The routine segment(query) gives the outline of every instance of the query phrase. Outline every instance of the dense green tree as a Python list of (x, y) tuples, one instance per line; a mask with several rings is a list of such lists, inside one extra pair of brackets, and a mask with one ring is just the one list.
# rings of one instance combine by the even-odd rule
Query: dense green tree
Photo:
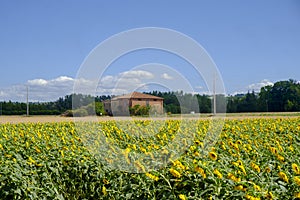
[(259, 111), (266, 112), (270, 111), (269, 110), (270, 98), (271, 100), (270, 92), (272, 88), (272, 86), (268, 85), (269, 86), (262, 87), (259, 94), (258, 95), (258, 101), (257, 106)]
[(298, 83), (294, 80), (291, 80), (287, 81), (280, 81), (275, 83), (270, 90), (267, 95), (269, 95), (269, 99), (268, 103), (269, 111), (275, 112), (290, 111), (299, 111), (300, 97), (300, 84)]
[(257, 108), (257, 97), (254, 92), (253, 90), (251, 94), (248, 90), (248, 93), (246, 95), (239, 99), (236, 112), (254, 112), (258, 111)]

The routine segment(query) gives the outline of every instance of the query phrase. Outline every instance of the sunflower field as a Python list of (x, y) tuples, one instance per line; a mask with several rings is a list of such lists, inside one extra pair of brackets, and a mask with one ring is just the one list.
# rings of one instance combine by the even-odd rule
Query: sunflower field
[[(204, 119), (188, 122), (184, 126), (180, 126), (180, 120), (153, 121), (149, 120), (92, 122), (79, 127), (73, 122), (0, 124), (0, 199), (182, 199), (282, 199), (300, 199), (300, 117), (293, 118), (275, 118), (227, 119), (220, 133), (211, 147), (205, 151), (205, 140), (210, 120)], [(181, 153), (176, 158), (166, 146), (174, 141)], [(147, 164), (147, 158), (160, 159), (161, 166), (151, 163), (152, 169)], [(122, 164), (130, 167), (125, 170), (121, 169)], [(135, 155), (146, 155), (140, 160)], [(190, 142), (185, 138), (193, 138)], [(180, 131), (180, 138), (176, 137)]]

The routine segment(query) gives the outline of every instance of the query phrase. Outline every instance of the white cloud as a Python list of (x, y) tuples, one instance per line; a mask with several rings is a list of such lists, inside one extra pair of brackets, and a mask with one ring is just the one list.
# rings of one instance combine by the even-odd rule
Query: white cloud
[(126, 71), (119, 74), (120, 77), (125, 78), (136, 78), (149, 79), (154, 78), (154, 75), (151, 73), (147, 71), (141, 70), (134, 70), (130, 71)]
[(147, 71), (143, 70), (131, 70), (133, 71), (128, 71), (122, 72), (114, 76), (110, 75), (105, 76), (101, 78), (97, 92), (102, 93), (118, 95), (119, 94), (125, 94), (145, 87), (143, 80), (147, 79), (151, 79), (155, 77), (153, 74)]
[(274, 85), (274, 83), (266, 79), (263, 79), (263, 80), (257, 83), (254, 83), (247, 86), (246, 87), (232, 93), (231, 95), (244, 94), (248, 93), (248, 91), (250, 92), (254, 91), (255, 92), (260, 92), (260, 89), (263, 87), (270, 85), (270, 86)]
[(69, 83), (74, 81), (74, 79), (70, 77), (65, 76), (61, 76), (59, 77), (58, 77), (54, 79), (47, 80), (43, 79), (38, 79), (28, 80), (27, 83), (29, 86), (41, 86), (52, 85), (56, 85), (58, 83)]
[(260, 91), (261, 88), (266, 86), (271, 85), (271, 87), (274, 83), (266, 79), (262, 80), (261, 82), (257, 83), (251, 84), (248, 86), (247, 87), (248, 90), (253, 90), (257, 92)]
[(3, 91), (0, 91), (0, 97), (4, 97), (8, 95)]
[(65, 76), (61, 76), (57, 78), (52, 80), (52, 81), (61, 82), (74, 81), (74, 79), (70, 77)]
[(42, 79), (35, 79), (33, 80), (28, 80), (28, 85), (46, 85), (48, 82), (46, 80)]
[(172, 80), (173, 78), (173, 77), (166, 73), (163, 73), (161, 76), (161, 78), (168, 80)]
[(29, 93), (29, 101), (53, 101), (68, 94), (72, 93), (73, 90), (74, 80), (73, 78), (65, 76), (61, 76), (56, 78), (47, 80), (43, 79), (37, 79), (29, 80), (23, 84), (13, 85), (9, 87), (3, 88), (0, 93), (0, 101), (4, 100), (6, 101), (10, 100), (15, 101), (25, 102), (27, 93), (26, 89), (28, 85)]

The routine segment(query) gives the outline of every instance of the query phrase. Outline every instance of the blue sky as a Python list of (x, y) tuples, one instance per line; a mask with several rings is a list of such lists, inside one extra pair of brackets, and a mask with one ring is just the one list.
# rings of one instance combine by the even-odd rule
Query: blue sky
[[(32, 1), (2, 0), (0, 4), (0, 67), (1, 71), (0, 88), (0, 100), (24, 100), (24, 85), (31, 87), (32, 92), (30, 97), (32, 101), (43, 101), (52, 100), (71, 92), (72, 84), (81, 65), (89, 53), (93, 49), (101, 42), (113, 35), (129, 29), (145, 27), (159, 27), (172, 29), (187, 35), (195, 40), (204, 47), (216, 64), (222, 76), (227, 93), (232, 94), (258, 88), (266, 84), (270, 84), (280, 80), (295, 79), (300, 81), (300, 3), (296, 0), (289, 0), (283, 1), (271, 0), (261, 1), (257, 0), (247, 1), (165, 1), (98, 1), (94, 0), (80, 1), (66, 1), (62, 0), (50, 1)], [(193, 79), (194, 74), (184, 62), (178, 61), (170, 54), (145, 51), (132, 56), (128, 55), (128, 59), (120, 59), (119, 64), (114, 64), (107, 73), (105, 78), (115, 79), (136, 65), (152, 62), (166, 64), (183, 73), (186, 79)], [(141, 80), (137, 80), (136, 84), (140, 84), (143, 78), (147, 78), (147, 73), (136, 73)], [(200, 80), (194, 87), (205, 88)]]

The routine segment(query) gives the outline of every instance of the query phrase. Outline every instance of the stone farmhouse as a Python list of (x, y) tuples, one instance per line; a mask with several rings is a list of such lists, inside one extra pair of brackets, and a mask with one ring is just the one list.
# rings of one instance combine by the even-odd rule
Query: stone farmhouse
[(112, 100), (107, 100), (103, 102), (105, 111), (110, 115), (123, 115), (128, 116), (129, 114), (129, 108), (136, 106), (134, 105), (146, 106), (150, 106), (151, 110), (151, 113), (162, 114), (163, 112), (163, 98), (151, 95), (145, 94), (138, 92), (133, 92), (128, 94), (120, 96), (117, 96), (111, 99)]

